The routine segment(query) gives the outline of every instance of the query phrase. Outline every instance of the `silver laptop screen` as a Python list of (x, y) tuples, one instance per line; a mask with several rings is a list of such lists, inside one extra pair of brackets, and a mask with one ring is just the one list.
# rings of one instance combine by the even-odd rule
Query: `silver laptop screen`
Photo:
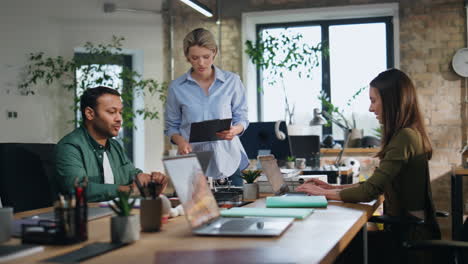
[(277, 160), (275, 159), (274, 155), (266, 155), (264, 156), (260, 156), (258, 157), (261, 163), (261, 164), (263, 171), (271, 185), (274, 193), (277, 195), (281, 194), (288, 191), (287, 185), (286, 185), (282, 174), (280, 169), (277, 164)]
[(219, 209), (212, 193), (210, 189), (197, 157), (193, 155), (194, 156), (180, 156), (180, 157), (164, 159), (164, 165), (169, 176), (173, 183), (190, 225), (193, 228), (200, 226), (219, 216)]

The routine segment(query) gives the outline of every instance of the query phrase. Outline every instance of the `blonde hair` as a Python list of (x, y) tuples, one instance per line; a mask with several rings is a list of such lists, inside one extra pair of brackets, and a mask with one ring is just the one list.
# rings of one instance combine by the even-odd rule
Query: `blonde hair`
[(206, 48), (212, 51), (216, 54), (218, 49), (215, 39), (212, 33), (209, 31), (203, 28), (197, 28), (192, 31), (186, 35), (183, 41), (183, 47), (185, 56), (187, 57), (189, 52), (189, 48), (195, 46), (199, 46), (205, 48)]

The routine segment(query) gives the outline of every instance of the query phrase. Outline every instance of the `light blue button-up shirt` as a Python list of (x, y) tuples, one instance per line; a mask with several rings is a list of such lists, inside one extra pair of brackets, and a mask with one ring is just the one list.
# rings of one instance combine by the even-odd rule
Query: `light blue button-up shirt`
[[(232, 125), (242, 125), (245, 131), (248, 127), (246, 94), (245, 89), (238, 75), (231, 72), (224, 71), (214, 66), (215, 80), (209, 88), (208, 96), (191, 75), (192, 69), (190, 71), (170, 83), (165, 109), (165, 134), (170, 138), (175, 134), (179, 134), (188, 141), (190, 133), (190, 127), (191, 123), (215, 119), (221, 119), (232, 118)], [(244, 170), (248, 165), (248, 158), (242, 145), (237, 135), (231, 141), (227, 140), (222, 140), (207, 142), (195, 143), (191, 143), (194, 152), (203, 151), (214, 151), (214, 156), (207, 170), (206, 175), (216, 179), (229, 177), (238, 169)]]

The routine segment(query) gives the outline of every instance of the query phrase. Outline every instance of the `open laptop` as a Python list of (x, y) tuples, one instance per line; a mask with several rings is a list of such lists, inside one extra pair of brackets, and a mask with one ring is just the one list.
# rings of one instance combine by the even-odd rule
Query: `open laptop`
[(292, 223), (294, 218), (233, 218), (221, 217), (216, 201), (207, 183), (206, 179), (195, 154), (164, 158), (163, 161), (167, 173), (173, 182), (181, 203), (184, 209), (186, 218), (193, 233), (197, 235), (226, 236), (280, 236)]
[(205, 174), (206, 175), (209, 165), (213, 156), (213, 151), (201, 151), (197, 152), (193, 152), (197, 157), (201, 166), (202, 170)]
[(273, 155), (266, 155), (260, 156), (258, 158), (261, 164), (263, 172), (266, 176), (272, 187), (275, 196), (284, 195), (293, 196), (302, 195), (309, 195), (303, 192), (291, 191), (288, 186), (284, 179), (280, 169), (278, 166), (277, 161)]

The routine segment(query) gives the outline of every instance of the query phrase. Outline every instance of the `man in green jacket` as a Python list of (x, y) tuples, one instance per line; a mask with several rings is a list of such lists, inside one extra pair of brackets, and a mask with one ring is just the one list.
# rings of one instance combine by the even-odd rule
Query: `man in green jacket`
[(59, 141), (56, 147), (56, 168), (59, 187), (63, 193), (70, 193), (73, 189), (76, 180), (80, 180), (84, 177), (88, 178), (87, 191), (87, 200), (92, 202), (109, 200), (117, 196), (118, 191), (125, 191), (136, 190), (134, 179), (137, 178), (144, 187), (152, 181), (163, 185), (162, 192), (167, 184), (167, 178), (164, 174), (157, 172), (147, 174), (136, 168), (128, 158), (121, 146), (113, 137), (117, 136), (122, 124), (122, 111), (123, 107), (120, 95), (115, 89), (101, 86), (95, 88), (87, 89), (80, 98), (80, 108), (83, 120), (83, 126), (77, 128)]

